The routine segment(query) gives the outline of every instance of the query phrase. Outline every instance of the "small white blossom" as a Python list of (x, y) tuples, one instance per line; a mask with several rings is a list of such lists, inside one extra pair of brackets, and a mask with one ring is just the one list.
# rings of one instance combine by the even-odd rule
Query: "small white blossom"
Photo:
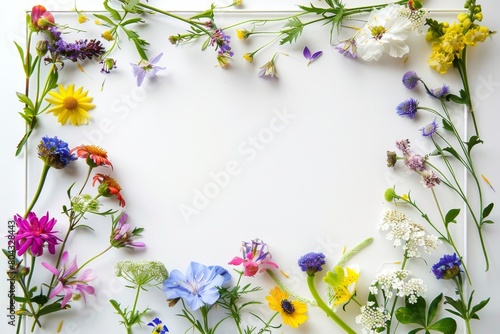
[(400, 6), (403, 7), (399, 9), (399, 16), (404, 17), (410, 20), (412, 30), (416, 32), (419, 35), (423, 33), (422, 28), (426, 22), (426, 18), (430, 17), (430, 12), (425, 10), (412, 10), (409, 8), (404, 6)]
[(408, 297), (409, 303), (414, 304), (417, 302), (417, 297), (424, 297), (427, 290), (427, 288), (422, 279), (416, 278), (412, 278), (405, 282), (398, 291), (397, 294), (400, 297)]
[(420, 257), (421, 253), (419, 248), (423, 248), (424, 252), (429, 254), (432, 250), (436, 250), (438, 246), (441, 242), (438, 237), (431, 234), (427, 234), (423, 226), (412, 221), (403, 213), (395, 210), (387, 210), (384, 215), (383, 219), (379, 225), (379, 229), (383, 231), (390, 230), (385, 237), (389, 240), (393, 240), (393, 246), (396, 247), (403, 245), (403, 248), (408, 258), (416, 257)]
[(372, 334), (379, 333), (381, 329), (386, 329), (386, 322), (390, 320), (390, 317), (387, 311), (382, 307), (376, 307), (373, 302), (368, 302), (367, 305), (361, 307), (361, 314), (356, 317), (356, 323), (363, 325), (362, 333), (368, 333)]

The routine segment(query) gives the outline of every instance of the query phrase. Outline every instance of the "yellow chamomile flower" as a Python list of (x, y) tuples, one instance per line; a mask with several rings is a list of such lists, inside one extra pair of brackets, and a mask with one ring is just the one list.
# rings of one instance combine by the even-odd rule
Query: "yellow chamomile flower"
[(70, 84), (65, 88), (60, 84), (58, 88), (59, 91), (54, 90), (49, 92), (50, 97), (45, 100), (53, 106), (46, 112), (55, 114), (53, 115), (58, 117), (58, 122), (65, 125), (69, 120), (70, 124), (78, 126), (83, 124), (87, 124), (90, 118), (88, 111), (96, 107), (91, 103), (93, 98), (87, 96), (88, 91), (83, 91), (83, 87), (79, 87), (75, 92), (75, 84)]
[(107, 31), (104, 31), (101, 35), (102, 38), (108, 41), (113, 41), (114, 39), (114, 38), (110, 30), (105, 30)]
[(298, 301), (290, 301), (288, 293), (285, 292), (277, 286), (270, 290), (270, 295), (266, 296), (270, 309), (279, 312), (283, 319), (283, 323), (288, 325), (293, 328), (297, 328), (301, 324), (305, 322), (308, 318), (306, 314), (307, 310), (307, 307), (305, 303)]

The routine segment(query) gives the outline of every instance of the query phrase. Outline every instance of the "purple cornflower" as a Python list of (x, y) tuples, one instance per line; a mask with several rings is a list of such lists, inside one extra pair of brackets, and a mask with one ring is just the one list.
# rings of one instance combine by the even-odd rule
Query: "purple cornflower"
[(419, 102), (416, 100), (412, 98), (409, 99), (400, 103), (396, 108), (397, 113), (399, 116), (406, 117), (413, 119), (417, 111)]
[(145, 244), (141, 242), (136, 242), (132, 239), (141, 235), (139, 234), (145, 229), (141, 228), (135, 228), (131, 230), (130, 224), (126, 223), (128, 216), (125, 212), (122, 212), (120, 216), (115, 220), (113, 220), (112, 226), (112, 230), (110, 240), (111, 245), (117, 248), (121, 248), (124, 247), (132, 249), (135, 247), (145, 247)]
[(411, 90), (415, 88), (418, 84), (421, 79), (414, 71), (408, 71), (403, 75), (402, 82), (403, 84), (406, 88)]
[(74, 276), (80, 271), (76, 263), (76, 257), (68, 264), (68, 252), (66, 251), (62, 253), (61, 262), (61, 268), (59, 270), (50, 264), (42, 261), (42, 265), (57, 277), (57, 284), (49, 295), (50, 299), (62, 292), (65, 293), (61, 303), (61, 308), (65, 307), (68, 301), (72, 298), (73, 294), (81, 295), (86, 302), (86, 294), (94, 294), (94, 288), (87, 283), (95, 279), (95, 276), (91, 275), (92, 269), (87, 269), (77, 277)]
[(214, 30), (213, 31), (211, 37), (210, 45), (215, 46), (215, 50), (221, 55), (225, 55), (231, 57), (235, 54), (231, 51), (230, 43), (230, 39), (231, 37), (225, 34), (222, 29), (218, 28)]
[(38, 154), (39, 158), (43, 160), (49, 166), (57, 169), (61, 169), (65, 167), (72, 161), (77, 160), (77, 157), (71, 153), (67, 143), (61, 140), (56, 137), (52, 137), (44, 136), (38, 146)]
[(416, 154), (411, 154), (413, 155), (408, 156), (405, 161), (405, 166), (411, 171), (416, 171), (423, 172), (425, 169), (425, 165), (424, 167), (425, 162), (425, 158), (420, 155)]
[(353, 38), (346, 40), (334, 45), (334, 48), (341, 54), (349, 58), (356, 59), (357, 57), (356, 47), (356, 43), (354, 38)]
[(170, 331), (168, 329), (165, 325), (163, 325), (162, 321), (158, 318), (154, 318), (152, 321), (147, 324), (147, 326), (152, 326), (153, 328), (153, 329), (152, 333), (163, 334), (164, 334)]
[(59, 231), (52, 231), (56, 221), (54, 218), (49, 219), (49, 213), (39, 218), (38, 218), (34, 212), (30, 212), (25, 219), (18, 215), (14, 217), (18, 230), (14, 238), (14, 243), (18, 256), (22, 255), (27, 251), (36, 257), (42, 255), (44, 246), (46, 243), (50, 254), (55, 254), (55, 247), (61, 239), (60, 239), (54, 235)]
[(242, 257), (235, 257), (227, 264), (234, 265), (238, 265), (243, 264), (245, 276), (253, 276), (259, 272), (265, 271), (268, 267), (278, 268), (277, 264), (271, 261), (270, 261), (272, 257), (268, 250), (267, 244), (259, 239), (255, 239), (250, 242), (243, 242), (241, 247), (242, 253)]
[(156, 64), (160, 59), (164, 55), (161, 53), (155, 57), (150, 61), (142, 59), (138, 64), (132, 64), (134, 76), (137, 78), (137, 86), (141, 86), (145, 78), (153, 78), (158, 71), (166, 69), (164, 67), (156, 66)]
[(309, 64), (318, 58), (323, 54), (323, 51), (318, 51), (312, 54), (311, 53), (308, 47), (306, 46), (303, 51), (303, 54), (304, 56), (308, 61), (307, 65), (309, 66)]
[(231, 277), (228, 271), (219, 266), (206, 266), (196, 262), (191, 262), (187, 270), (186, 275), (177, 270), (173, 270), (163, 284), (163, 290), (169, 300), (181, 298), (186, 303), (193, 312), (206, 305), (211, 306), (220, 298), (219, 287), (227, 286), (231, 282)]
[(457, 256), (455, 252), (454, 254), (450, 255), (445, 255), (440, 259), (438, 263), (434, 264), (431, 269), (437, 279), (451, 279), (459, 275), (460, 271), (461, 261)]
[(322, 253), (317, 253), (311, 252), (306, 254), (299, 258), (298, 263), (298, 264), (302, 271), (306, 272), (309, 275), (313, 275), (317, 272), (321, 271), (322, 270), (322, 266), (326, 263), (325, 260), (325, 255)]
[(443, 86), (435, 89), (430, 89), (430, 91), (428, 93), (429, 96), (439, 99), (444, 98), (449, 94), (449, 86), (443, 84)]
[(435, 119), (432, 122), (423, 127), (419, 129), (422, 133), (423, 136), (427, 137), (431, 136), (437, 131), (438, 125)]
[(432, 188), (435, 186), (440, 184), (441, 182), (440, 178), (432, 171), (424, 171), (421, 176), (422, 176), (422, 178), (421, 182), (425, 188)]

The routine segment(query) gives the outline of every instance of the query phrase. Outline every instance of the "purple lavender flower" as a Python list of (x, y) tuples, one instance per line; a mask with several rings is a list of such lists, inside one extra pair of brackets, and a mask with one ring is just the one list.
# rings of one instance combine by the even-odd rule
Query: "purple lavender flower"
[(449, 86), (443, 84), (443, 86), (435, 89), (430, 89), (430, 92), (429, 90), (428, 95), (434, 98), (440, 99), (446, 97), (449, 93)]
[(138, 64), (132, 64), (134, 76), (137, 78), (137, 86), (141, 86), (145, 78), (153, 78), (159, 70), (165, 70), (165, 67), (155, 66), (163, 55), (163, 53), (161, 53), (155, 57), (150, 61), (142, 59)]
[(25, 219), (19, 215), (14, 216), (14, 220), (18, 228), (18, 230), (14, 238), (14, 243), (18, 256), (22, 255), (27, 251), (36, 257), (42, 255), (44, 246), (46, 243), (50, 254), (55, 254), (55, 247), (61, 239), (60, 239), (54, 235), (59, 231), (52, 231), (56, 221), (54, 218), (49, 219), (49, 213), (39, 218), (38, 218), (34, 212), (30, 212)]
[(65, 167), (72, 161), (77, 160), (77, 157), (71, 153), (67, 143), (61, 140), (56, 137), (52, 137), (44, 136), (38, 146), (38, 154), (39, 158), (43, 160), (46, 164), (53, 168), (60, 169)]
[(305, 57), (308, 61), (308, 65), (315, 60), (320, 57), (323, 53), (323, 51), (318, 51), (312, 54), (311, 53), (308, 47), (306, 46), (303, 51), (304, 58)]
[(445, 255), (440, 259), (438, 263), (434, 264), (431, 269), (437, 279), (451, 279), (459, 275), (460, 271), (461, 261), (457, 256), (455, 252), (453, 255)]
[(400, 103), (396, 108), (397, 113), (399, 116), (406, 117), (413, 119), (417, 111), (419, 102), (416, 100), (412, 98), (409, 99)]
[(406, 88), (411, 90), (415, 88), (418, 84), (421, 79), (414, 71), (408, 71), (403, 75), (402, 82), (403, 84)]
[(302, 271), (306, 272), (309, 275), (313, 275), (317, 272), (318, 272), (322, 270), (322, 266), (326, 263), (324, 259), (325, 259), (325, 255), (322, 253), (317, 253), (311, 252), (306, 254), (299, 258), (298, 263), (298, 264)]
[(427, 137), (431, 136), (437, 131), (438, 125), (435, 119), (432, 122), (423, 127), (419, 129), (422, 133), (423, 136)]

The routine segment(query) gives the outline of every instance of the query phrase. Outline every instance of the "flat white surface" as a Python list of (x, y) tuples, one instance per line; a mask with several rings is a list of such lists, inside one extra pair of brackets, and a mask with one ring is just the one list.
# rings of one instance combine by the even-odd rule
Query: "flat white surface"
[[(122, 185), (130, 223), (146, 228), (143, 241), (147, 243), (146, 251), (131, 252), (112, 250), (91, 265), (98, 277), (95, 282), (97, 298), (90, 297), (86, 306), (75, 302), (71, 310), (46, 319), (44, 328), (36, 333), (53, 333), (63, 315), (65, 322), (62, 333), (123, 332), (107, 299), (114, 298), (126, 305), (131, 302), (133, 293), (114, 277), (113, 264), (125, 258), (160, 260), (170, 269), (184, 270), (191, 261), (225, 266), (239, 251), (240, 241), (259, 237), (269, 244), (275, 260), (290, 277), (285, 283), (307, 296), (305, 276), (296, 265), (297, 258), (310, 251), (321, 251), (327, 255), (327, 266), (335, 264), (344, 247), (350, 248), (367, 237), (375, 237), (374, 243), (350, 262), (361, 267), (358, 300), (365, 301), (368, 285), (377, 273), (402, 257), (376, 228), (386, 205), (382, 196), (385, 189), (395, 184), (399, 190), (425, 195), (415, 176), (391, 172), (385, 165), (385, 151), (394, 149), (394, 140), (409, 136), (414, 148), (425, 153), (430, 147), (416, 130), (432, 119), (424, 116), (413, 122), (395, 116), (394, 106), (411, 95), (399, 82), (406, 70), (416, 70), (432, 86), (459, 84), (454, 74), (437, 75), (426, 63), (430, 48), (422, 37), (412, 37), (410, 57), (406, 61), (385, 57), (378, 63), (355, 62), (340, 56), (329, 44), (328, 27), (314, 26), (293, 45), (269, 47), (250, 65), (240, 55), (257, 49), (265, 39), (238, 41), (233, 28), (231, 45), (236, 54), (230, 68), (225, 70), (218, 68), (213, 50), (200, 51), (201, 42), (174, 47), (168, 43), (167, 36), (185, 31), (184, 24), (151, 17), (143, 35), (151, 42), (150, 55), (165, 53), (159, 65), (167, 67), (154, 82), (148, 81), (140, 88), (136, 86), (128, 63), (139, 60), (128, 44), (116, 55), (119, 69), (105, 80), (104, 91), (100, 91), (103, 77), (97, 64), (87, 66), (84, 74), (70, 64), (61, 72), (60, 83), (86, 87), (96, 104), (90, 125), (81, 127), (60, 126), (52, 115), (42, 115), (28, 151), (28, 200), (35, 190), (42, 164), (36, 157), (36, 137), (58, 135), (72, 147), (86, 142), (106, 148), (115, 168), (112, 174)], [(5, 104), (2, 125), (3, 143), (0, 148), (5, 163), (2, 175), (2, 233), (6, 221), (25, 207), (25, 178), (24, 157), (14, 157), (14, 149), (23, 132), (23, 123), (17, 112), (20, 107), (14, 93), (23, 89), (22, 71), (12, 41), (23, 42), (24, 14), (35, 2), (13, 3), (3, 24), (2, 57), (5, 75), (0, 93)], [(469, 52), (471, 83), (484, 144), (476, 152), (480, 170), (499, 188), (497, 111), (500, 76), (496, 61), (500, 47), (495, 37)], [(460, 226), (454, 231), (460, 244), (466, 239), (469, 269), (473, 277), (476, 301), (491, 297), (490, 303), (480, 314), (481, 320), (473, 323), (475, 333), (490, 333), (496, 329), (498, 282), (500, 278), (498, 258), (499, 229), (494, 225), (485, 233), (492, 267), (486, 274), (474, 231), (465, 238)], [(46, 186), (35, 210), (56, 215), (65, 201), (66, 190), (76, 176), (81, 181), (87, 169), (82, 160), (63, 171), (50, 171)], [(106, 247), (110, 221), (97, 219), (91, 223), (96, 232), (75, 234), (68, 250), (78, 254), (79, 263)], [(187, 325), (175, 315), (180, 308), (168, 309), (163, 292), (152, 289), (140, 300), (140, 306), (152, 308), (151, 317), (161, 317), (173, 333), (183, 333)], [(295, 331), (283, 326), (282, 333), (341, 333), (319, 310), (310, 309), (308, 322)], [(453, 287), (437, 281), (416, 261), (408, 268), (419, 273), (429, 286), (430, 298), (442, 290), (451, 296)], [(277, 55), (279, 81), (257, 78), (258, 67), (268, 61), (276, 51), (288, 53)], [(292, 2), (246, 1), (244, 10), (285, 10), (297, 8)], [(495, 14), (500, 9), (497, 3), (487, 2), (483, 4), (484, 24), (493, 30), (498, 30)], [(170, 1), (168, 9), (197, 10), (207, 8), (211, 1)], [(260, 15), (223, 13), (216, 17), (220, 26)], [(307, 45), (312, 50), (324, 50), (324, 55), (308, 67), (301, 51)], [(56, 11), (71, 10), (74, 1), (43, 1), (47, 8)], [(245, 281), (262, 286), (265, 293), (273, 285), (268, 277), (260, 276)], [(354, 318), (359, 309), (352, 303), (344, 317), (355, 329)], [(101, 9), (99, 0), (77, 4), (80, 10)], [(449, 250), (444, 247), (426, 259), (431, 264)], [(486, 202), (497, 201), (499, 196), (485, 187)], [(56, 19), (69, 20), (76, 26), (75, 15), (59, 13)], [(198, 211), (186, 218), (180, 211), (188, 205)], [(448, 8), (461, 8), (463, 1), (447, 1)], [(3, 320), (0, 324), (2, 333), (14, 333)], [(419, 99), (424, 106), (432, 103), (422, 94)], [(150, 333), (148, 328), (136, 328), (133, 333)], [(444, 19), (453, 21), (456, 14), (442, 14)], [(444, 4), (429, 1), (429, 7), (440, 8)], [(451, 207), (459, 205), (451, 199), (443, 201)], [(450, 194), (443, 189), (438, 189), (443, 199)], [(350, 6), (371, 2), (349, 1)], [(269, 315), (265, 304), (258, 312)], [(116, 205), (116, 201), (105, 199), (104, 204)], [(150, 0), (151, 5), (161, 6), (162, 2)], [(498, 220), (498, 211), (494, 210), (492, 220)], [(95, 31), (95, 26), (88, 24), (89, 31)], [(1, 291), (7, 291), (2, 279)]]

